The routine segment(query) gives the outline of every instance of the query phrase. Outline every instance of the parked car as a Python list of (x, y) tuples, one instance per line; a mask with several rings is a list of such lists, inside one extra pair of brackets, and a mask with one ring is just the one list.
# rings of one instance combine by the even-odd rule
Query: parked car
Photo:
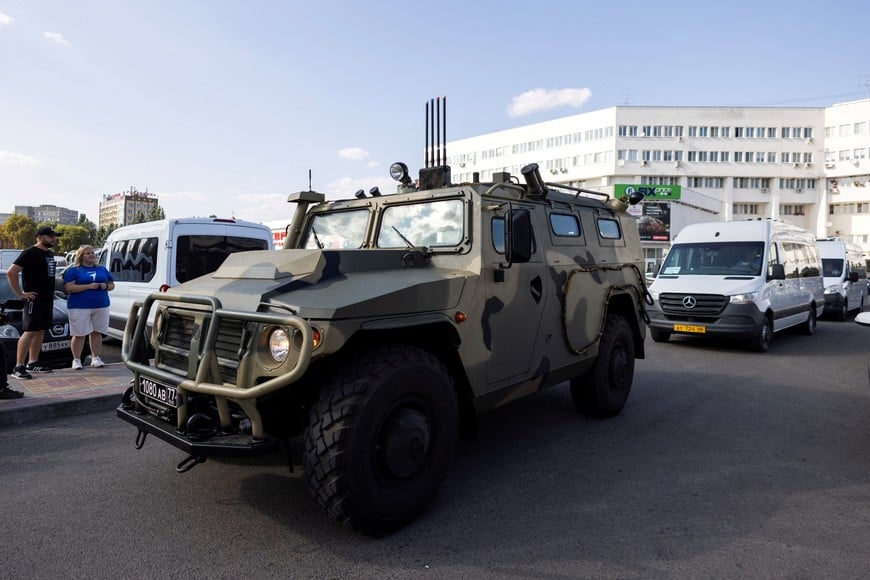
[[(16, 297), (9, 285), (5, 270), (0, 270), (0, 340), (3, 344), (6, 357), (5, 361), (7, 372), (11, 372), (15, 366), (18, 340), (22, 331), (24, 301)], [(54, 306), (53, 324), (45, 333), (39, 362), (43, 363), (48, 366), (61, 367), (71, 364), (72, 358), (70, 347), (71, 338), (68, 321), (68, 317), (66, 300), (56, 295)]]

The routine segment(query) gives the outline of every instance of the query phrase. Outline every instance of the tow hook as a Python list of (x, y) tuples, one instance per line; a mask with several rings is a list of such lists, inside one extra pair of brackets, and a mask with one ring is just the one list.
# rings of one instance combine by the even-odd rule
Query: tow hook
[(189, 471), (198, 464), (203, 463), (208, 459), (204, 456), (198, 456), (190, 455), (179, 463), (176, 467), (177, 473), (185, 473)]
[(134, 445), (135, 449), (139, 450), (143, 447), (146, 440), (148, 434), (146, 431), (139, 429), (136, 436)]

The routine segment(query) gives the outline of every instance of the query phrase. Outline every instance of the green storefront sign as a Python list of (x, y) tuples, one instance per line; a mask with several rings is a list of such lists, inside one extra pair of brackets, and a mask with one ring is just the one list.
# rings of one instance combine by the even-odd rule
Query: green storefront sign
[(681, 185), (663, 185), (641, 184), (614, 184), (614, 197), (619, 198), (630, 195), (635, 192), (643, 193), (645, 201), (679, 200), (681, 197)]

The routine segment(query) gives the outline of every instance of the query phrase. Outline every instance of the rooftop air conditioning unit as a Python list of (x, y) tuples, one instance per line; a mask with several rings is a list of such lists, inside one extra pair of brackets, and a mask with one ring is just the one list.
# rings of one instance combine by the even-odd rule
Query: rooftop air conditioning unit
[(796, 168), (800, 167), (800, 163), (796, 162), (794, 164), (793, 162), (793, 167)]
[(641, 162), (641, 166), (645, 167), (648, 166), (648, 161), (646, 160), (642, 160)]
[(795, 192), (799, 194), (803, 192), (803, 189), (799, 188), (797, 188), (796, 187)]
[(825, 163), (825, 168), (830, 169), (834, 168), (835, 166), (835, 164), (831, 162), (827, 162), (829, 163)]
[(810, 168), (814, 165), (810, 162), (806, 162), (808, 163), (805, 163), (805, 167), (808, 168)]
[(860, 163), (859, 159), (855, 159), (853, 162), (853, 163), (856, 167), (860, 165)]
[(761, 188), (761, 193), (769, 193), (769, 188), (765, 187)]
[(678, 136), (677, 139), (678, 142), (682, 142), (683, 140), (683, 136)]
[(813, 144), (814, 142), (814, 138), (810, 137), (806, 139), (806, 143), (809, 144)]
[(681, 161), (678, 160), (674, 162), (674, 167), (677, 168), (681, 167)]

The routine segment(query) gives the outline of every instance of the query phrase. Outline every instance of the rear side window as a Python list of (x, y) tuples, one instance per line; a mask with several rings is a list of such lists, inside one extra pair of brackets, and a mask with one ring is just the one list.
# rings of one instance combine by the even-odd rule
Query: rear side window
[(115, 281), (142, 282), (148, 282), (155, 276), (158, 256), (158, 241), (156, 237), (148, 237), (116, 241), (112, 243), (107, 261), (109, 270)]
[(581, 235), (580, 224), (576, 216), (567, 214), (552, 214), (549, 216), (551, 229), (554, 235), (562, 237), (578, 237)]
[(185, 282), (203, 275), (211, 273), (217, 270), (229, 254), (244, 251), (268, 249), (268, 241), (263, 239), (229, 236), (194, 235), (196, 236), (179, 236), (177, 245), (176, 262), (176, 277), (179, 282)]
[(597, 225), (600, 237), (604, 239), (621, 239), (621, 233), (618, 221), (613, 219), (601, 218), (597, 218)]

